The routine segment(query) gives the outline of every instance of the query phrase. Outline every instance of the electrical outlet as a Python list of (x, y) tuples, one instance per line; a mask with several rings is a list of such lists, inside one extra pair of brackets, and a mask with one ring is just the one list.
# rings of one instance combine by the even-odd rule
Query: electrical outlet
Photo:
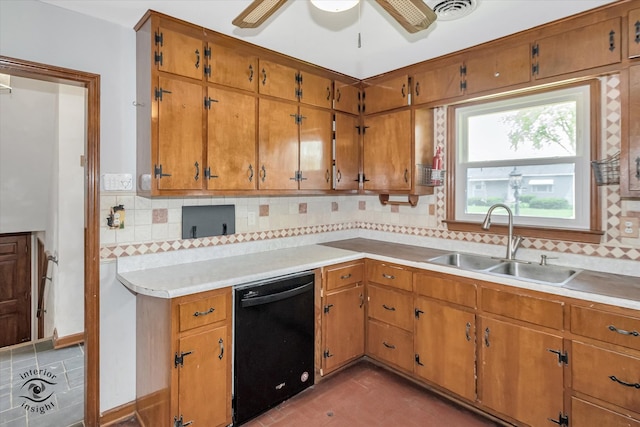
[(102, 175), (101, 179), (104, 191), (125, 191), (133, 189), (132, 174), (111, 174), (107, 173)]
[(636, 217), (620, 217), (620, 229), (621, 237), (634, 238), (639, 238), (639, 227), (640, 219)]

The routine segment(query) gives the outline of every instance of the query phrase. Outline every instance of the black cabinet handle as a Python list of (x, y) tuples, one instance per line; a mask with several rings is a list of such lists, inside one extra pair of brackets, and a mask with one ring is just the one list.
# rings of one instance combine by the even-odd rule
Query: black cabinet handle
[(216, 310), (212, 307), (210, 307), (209, 310), (202, 312), (197, 312), (199, 311), (194, 312), (193, 316), (195, 317), (204, 316), (212, 313)]
[(609, 49), (612, 53), (615, 49), (615, 31), (611, 30), (609, 34)]
[(389, 311), (394, 311), (396, 310), (395, 307), (390, 307), (385, 304), (382, 304), (383, 308)]
[(640, 389), (640, 383), (628, 383), (619, 379), (615, 376), (612, 375), (608, 377), (613, 381), (624, 386), (629, 387)]
[(389, 344), (387, 342), (383, 341), (383, 345), (388, 348), (390, 349), (394, 349), (396, 348), (395, 345)]
[(406, 96), (405, 93), (405, 89), (406, 85), (404, 84), (403, 84), (401, 89), (401, 93), (403, 98)]
[(338, 89), (336, 90), (337, 94), (336, 101), (339, 102), (340, 102), (341, 97), (341, 93), (340, 89)]
[(353, 276), (350, 273), (345, 275), (340, 276), (341, 281), (342, 280), (345, 280), (350, 278)]
[(263, 87), (266, 83), (267, 77), (267, 73), (265, 69), (263, 67), (262, 71), (263, 79), (262, 81)]
[(635, 177), (638, 179), (640, 179), (640, 157), (637, 157), (635, 161), (636, 165), (636, 173)]
[(248, 179), (251, 183), (254, 176), (254, 171), (251, 164), (250, 164), (248, 168)]
[(416, 82), (415, 87), (415, 95), (418, 96), (420, 95), (420, 86), (419, 82)]
[(198, 49), (195, 50), (196, 57), (195, 68), (198, 69), (200, 64), (200, 53)]
[(222, 338), (220, 338), (218, 344), (219, 342), (220, 353), (218, 356), (218, 358), (221, 360), (223, 358), (224, 352), (224, 343)]
[(336, 181), (339, 182), (341, 181), (341, 173), (339, 169), (338, 169), (336, 173)]
[(254, 74), (254, 71), (252, 66), (250, 63), (249, 68), (249, 79), (248, 77), (249, 82), (252, 82)]
[(490, 332), (490, 329), (487, 327), (485, 330), (484, 338), (485, 346), (488, 347), (490, 346), (489, 336)]
[(622, 335), (626, 335), (633, 336), (637, 337), (640, 336), (640, 333), (636, 331), (628, 331), (621, 329), (616, 328), (614, 325), (609, 325), (608, 328), (610, 331), (618, 333)]
[(395, 279), (395, 276), (391, 275), (388, 275), (383, 273), (382, 276), (383, 278), (387, 279), (391, 279), (391, 280)]
[(262, 182), (265, 182), (266, 176), (266, 169), (264, 165), (262, 165), (261, 170), (261, 178)]
[(467, 341), (471, 341), (470, 331), (471, 327), (471, 326), (470, 322), (467, 322), (465, 328), (465, 336)]
[(200, 170), (199, 167), (199, 163), (197, 162), (195, 162), (194, 167), (195, 165), (196, 172), (194, 178), (197, 182), (199, 179)]

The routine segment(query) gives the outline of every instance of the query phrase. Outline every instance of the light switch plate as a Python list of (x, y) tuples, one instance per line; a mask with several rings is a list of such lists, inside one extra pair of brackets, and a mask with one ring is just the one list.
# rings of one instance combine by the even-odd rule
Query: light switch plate
[(111, 174), (107, 173), (101, 175), (102, 186), (104, 191), (125, 191), (134, 189), (133, 188), (132, 174)]
[(639, 238), (639, 227), (640, 219), (636, 217), (620, 217), (620, 233), (621, 237), (634, 238)]

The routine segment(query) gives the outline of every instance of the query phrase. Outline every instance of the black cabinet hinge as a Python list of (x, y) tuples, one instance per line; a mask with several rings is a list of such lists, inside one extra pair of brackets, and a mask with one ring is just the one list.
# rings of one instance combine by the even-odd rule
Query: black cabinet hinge
[(154, 96), (156, 101), (162, 101), (163, 99), (163, 94), (168, 93), (166, 94), (170, 94), (173, 92), (160, 88), (155, 88)]
[(302, 89), (296, 88), (295, 91), (295, 97), (299, 100), (301, 100), (303, 95), (303, 93)]
[(539, 55), (539, 45), (537, 44), (533, 44), (531, 50), (532, 58), (534, 58)]
[(211, 179), (218, 178), (219, 176), (211, 174), (211, 169), (212, 168), (209, 167), (205, 168), (204, 173), (205, 179)]
[(204, 56), (209, 59), (210, 59), (212, 55), (212, 51), (211, 47), (207, 46), (204, 50)]
[(539, 74), (539, 63), (536, 62), (535, 64), (532, 64), (532, 75), (536, 75)]
[(174, 427), (185, 427), (190, 425), (193, 424), (193, 421), (184, 422), (183, 420), (183, 416), (181, 414), (180, 417), (174, 417)]
[(329, 350), (325, 350), (323, 353), (323, 357), (326, 358), (328, 358), (333, 357), (333, 353), (332, 355)]
[(204, 73), (207, 77), (211, 77), (211, 65), (208, 65), (204, 67)]
[(564, 426), (568, 427), (569, 425), (569, 417), (561, 412), (559, 414), (558, 420), (552, 419), (553, 418), (548, 418), (548, 420), (560, 426)]
[(564, 354), (561, 350), (546, 349), (548, 350), (546, 351), (556, 354), (558, 358), (558, 363), (562, 364), (563, 363), (567, 365), (568, 365), (569, 361), (568, 354), (565, 350)]
[(302, 84), (303, 80), (303, 77), (301, 73), (300, 72), (296, 72), (295, 77), (295, 82), (298, 84)]
[(330, 312), (330, 308), (333, 307), (333, 304), (329, 304), (324, 306), (324, 313), (328, 313)]
[(155, 32), (155, 36), (154, 40), (156, 45), (164, 46), (163, 45), (163, 33), (161, 33)]
[(419, 319), (420, 315), (420, 314), (424, 314), (424, 311), (421, 310), (417, 308), (414, 309), (414, 314), (416, 319)]
[(204, 100), (204, 104), (205, 108), (210, 109), (211, 109), (211, 104), (215, 102), (215, 103), (220, 102), (217, 100), (209, 97), (205, 97)]
[(615, 49), (615, 31), (611, 30), (609, 34), (609, 49), (612, 53)]
[(415, 354), (414, 359), (415, 359), (415, 363), (420, 366), (424, 366), (424, 362), (423, 364), (420, 360), (420, 358), (419, 354)]
[(154, 60), (157, 66), (158, 63), (161, 67), (163, 64), (163, 54), (162, 52), (158, 53), (159, 52), (154, 52)]
[(460, 84), (460, 90), (462, 91), (466, 90), (467, 86), (467, 82), (465, 81), (461, 81)]
[(466, 65), (461, 65), (459, 69), (460, 69), (460, 75), (461, 77), (466, 76), (467, 72), (467, 70)]
[(158, 165), (154, 165), (154, 174), (155, 178), (156, 178), (168, 177), (172, 175), (170, 174), (163, 173), (162, 166), (162, 164)]
[(174, 367), (176, 368), (179, 366), (183, 366), (184, 364), (184, 357), (193, 353), (194, 352), (191, 351), (187, 352), (175, 353), (174, 360)]

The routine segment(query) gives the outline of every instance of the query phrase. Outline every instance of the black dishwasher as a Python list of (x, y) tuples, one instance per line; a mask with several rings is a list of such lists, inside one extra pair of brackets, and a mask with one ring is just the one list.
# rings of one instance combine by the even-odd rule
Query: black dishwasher
[(239, 425), (253, 418), (303, 390), (314, 384), (314, 273), (305, 272), (241, 286), (235, 289), (234, 370), (234, 425)]

